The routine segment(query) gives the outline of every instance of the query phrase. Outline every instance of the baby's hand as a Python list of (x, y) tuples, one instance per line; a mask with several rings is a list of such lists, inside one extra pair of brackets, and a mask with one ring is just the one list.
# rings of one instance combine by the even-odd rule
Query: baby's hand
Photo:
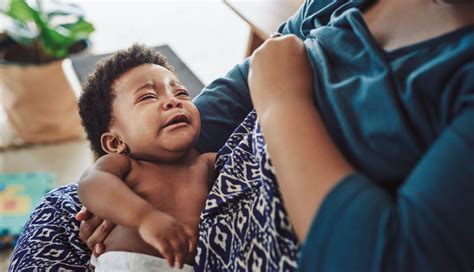
[(193, 251), (196, 244), (197, 238), (196, 232), (188, 226), (177, 221), (171, 216), (165, 213), (161, 212), (155, 210), (146, 215), (144, 219), (140, 225), (138, 230), (140, 235), (143, 240), (158, 250), (168, 262), (169, 266), (174, 268), (175, 261), (179, 268), (183, 268), (185, 256)]

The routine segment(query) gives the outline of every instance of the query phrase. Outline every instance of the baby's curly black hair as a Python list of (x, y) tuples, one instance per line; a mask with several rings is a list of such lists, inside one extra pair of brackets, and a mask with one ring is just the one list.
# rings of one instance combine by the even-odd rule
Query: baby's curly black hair
[(93, 152), (99, 157), (106, 154), (102, 148), (101, 143), (101, 135), (109, 130), (112, 120), (112, 102), (114, 98), (114, 93), (113, 89), (114, 81), (127, 71), (143, 64), (157, 64), (173, 72), (173, 67), (167, 62), (166, 57), (157, 51), (139, 44), (134, 44), (127, 49), (119, 51), (112, 55), (102, 60), (97, 64), (93, 73), (89, 74), (83, 86), (83, 92), (79, 100), (79, 113), (82, 119), (82, 123), (84, 127)]

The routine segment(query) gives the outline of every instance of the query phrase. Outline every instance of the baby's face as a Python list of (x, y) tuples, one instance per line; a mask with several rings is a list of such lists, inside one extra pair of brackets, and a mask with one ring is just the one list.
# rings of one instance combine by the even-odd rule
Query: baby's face
[(115, 134), (127, 145), (131, 157), (142, 160), (174, 161), (181, 158), (191, 150), (199, 135), (200, 129), (200, 118), (199, 113), (192, 101), (187, 90), (177, 79), (173, 73), (161, 66), (152, 64), (143, 64), (128, 71), (117, 79), (113, 86), (115, 97), (113, 103), (112, 123), (109, 131)]

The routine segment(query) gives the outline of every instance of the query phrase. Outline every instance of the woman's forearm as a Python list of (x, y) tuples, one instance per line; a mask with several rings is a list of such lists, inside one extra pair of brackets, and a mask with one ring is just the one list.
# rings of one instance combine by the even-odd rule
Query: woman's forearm
[(78, 193), (81, 203), (88, 208), (91, 212), (99, 217), (116, 224), (132, 228), (137, 228), (145, 216), (150, 212), (154, 210), (152, 206), (145, 200), (132, 191), (121, 179), (114, 175), (105, 171), (94, 170), (90, 170), (83, 175), (79, 182)]
[(341, 154), (330, 138), (322, 121), (312, 101), (295, 100), (271, 104), (257, 111), (264, 136), (266, 141), (282, 196), (291, 221), (300, 240), (304, 241), (308, 230), (313, 219), (318, 210), (321, 203), (330, 190), (344, 177), (354, 170)]

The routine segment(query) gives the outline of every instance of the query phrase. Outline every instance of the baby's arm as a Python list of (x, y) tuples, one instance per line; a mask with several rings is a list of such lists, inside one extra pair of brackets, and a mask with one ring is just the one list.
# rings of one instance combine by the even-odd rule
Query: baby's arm
[(109, 154), (102, 157), (83, 174), (79, 182), (78, 193), (81, 202), (93, 213), (99, 217), (114, 223), (137, 230), (144, 241), (153, 246), (167, 259), (170, 266), (174, 266), (175, 260), (180, 269), (183, 265), (184, 256), (192, 251), (196, 243), (196, 235), (190, 227), (176, 221), (172, 216), (154, 209), (151, 204), (131, 190), (124, 181), (130, 171), (132, 166), (129, 158), (123, 155), (117, 154)]
[(140, 223), (147, 214), (154, 210), (152, 206), (145, 200), (140, 197), (130, 189), (124, 181), (131, 169), (131, 162), (129, 158), (123, 155), (117, 154), (108, 154), (98, 159), (96, 163), (88, 169), (82, 176), (79, 182), (78, 189), (78, 193), (81, 203), (89, 209), (93, 213), (99, 217), (117, 224), (128, 227), (137, 229)]

